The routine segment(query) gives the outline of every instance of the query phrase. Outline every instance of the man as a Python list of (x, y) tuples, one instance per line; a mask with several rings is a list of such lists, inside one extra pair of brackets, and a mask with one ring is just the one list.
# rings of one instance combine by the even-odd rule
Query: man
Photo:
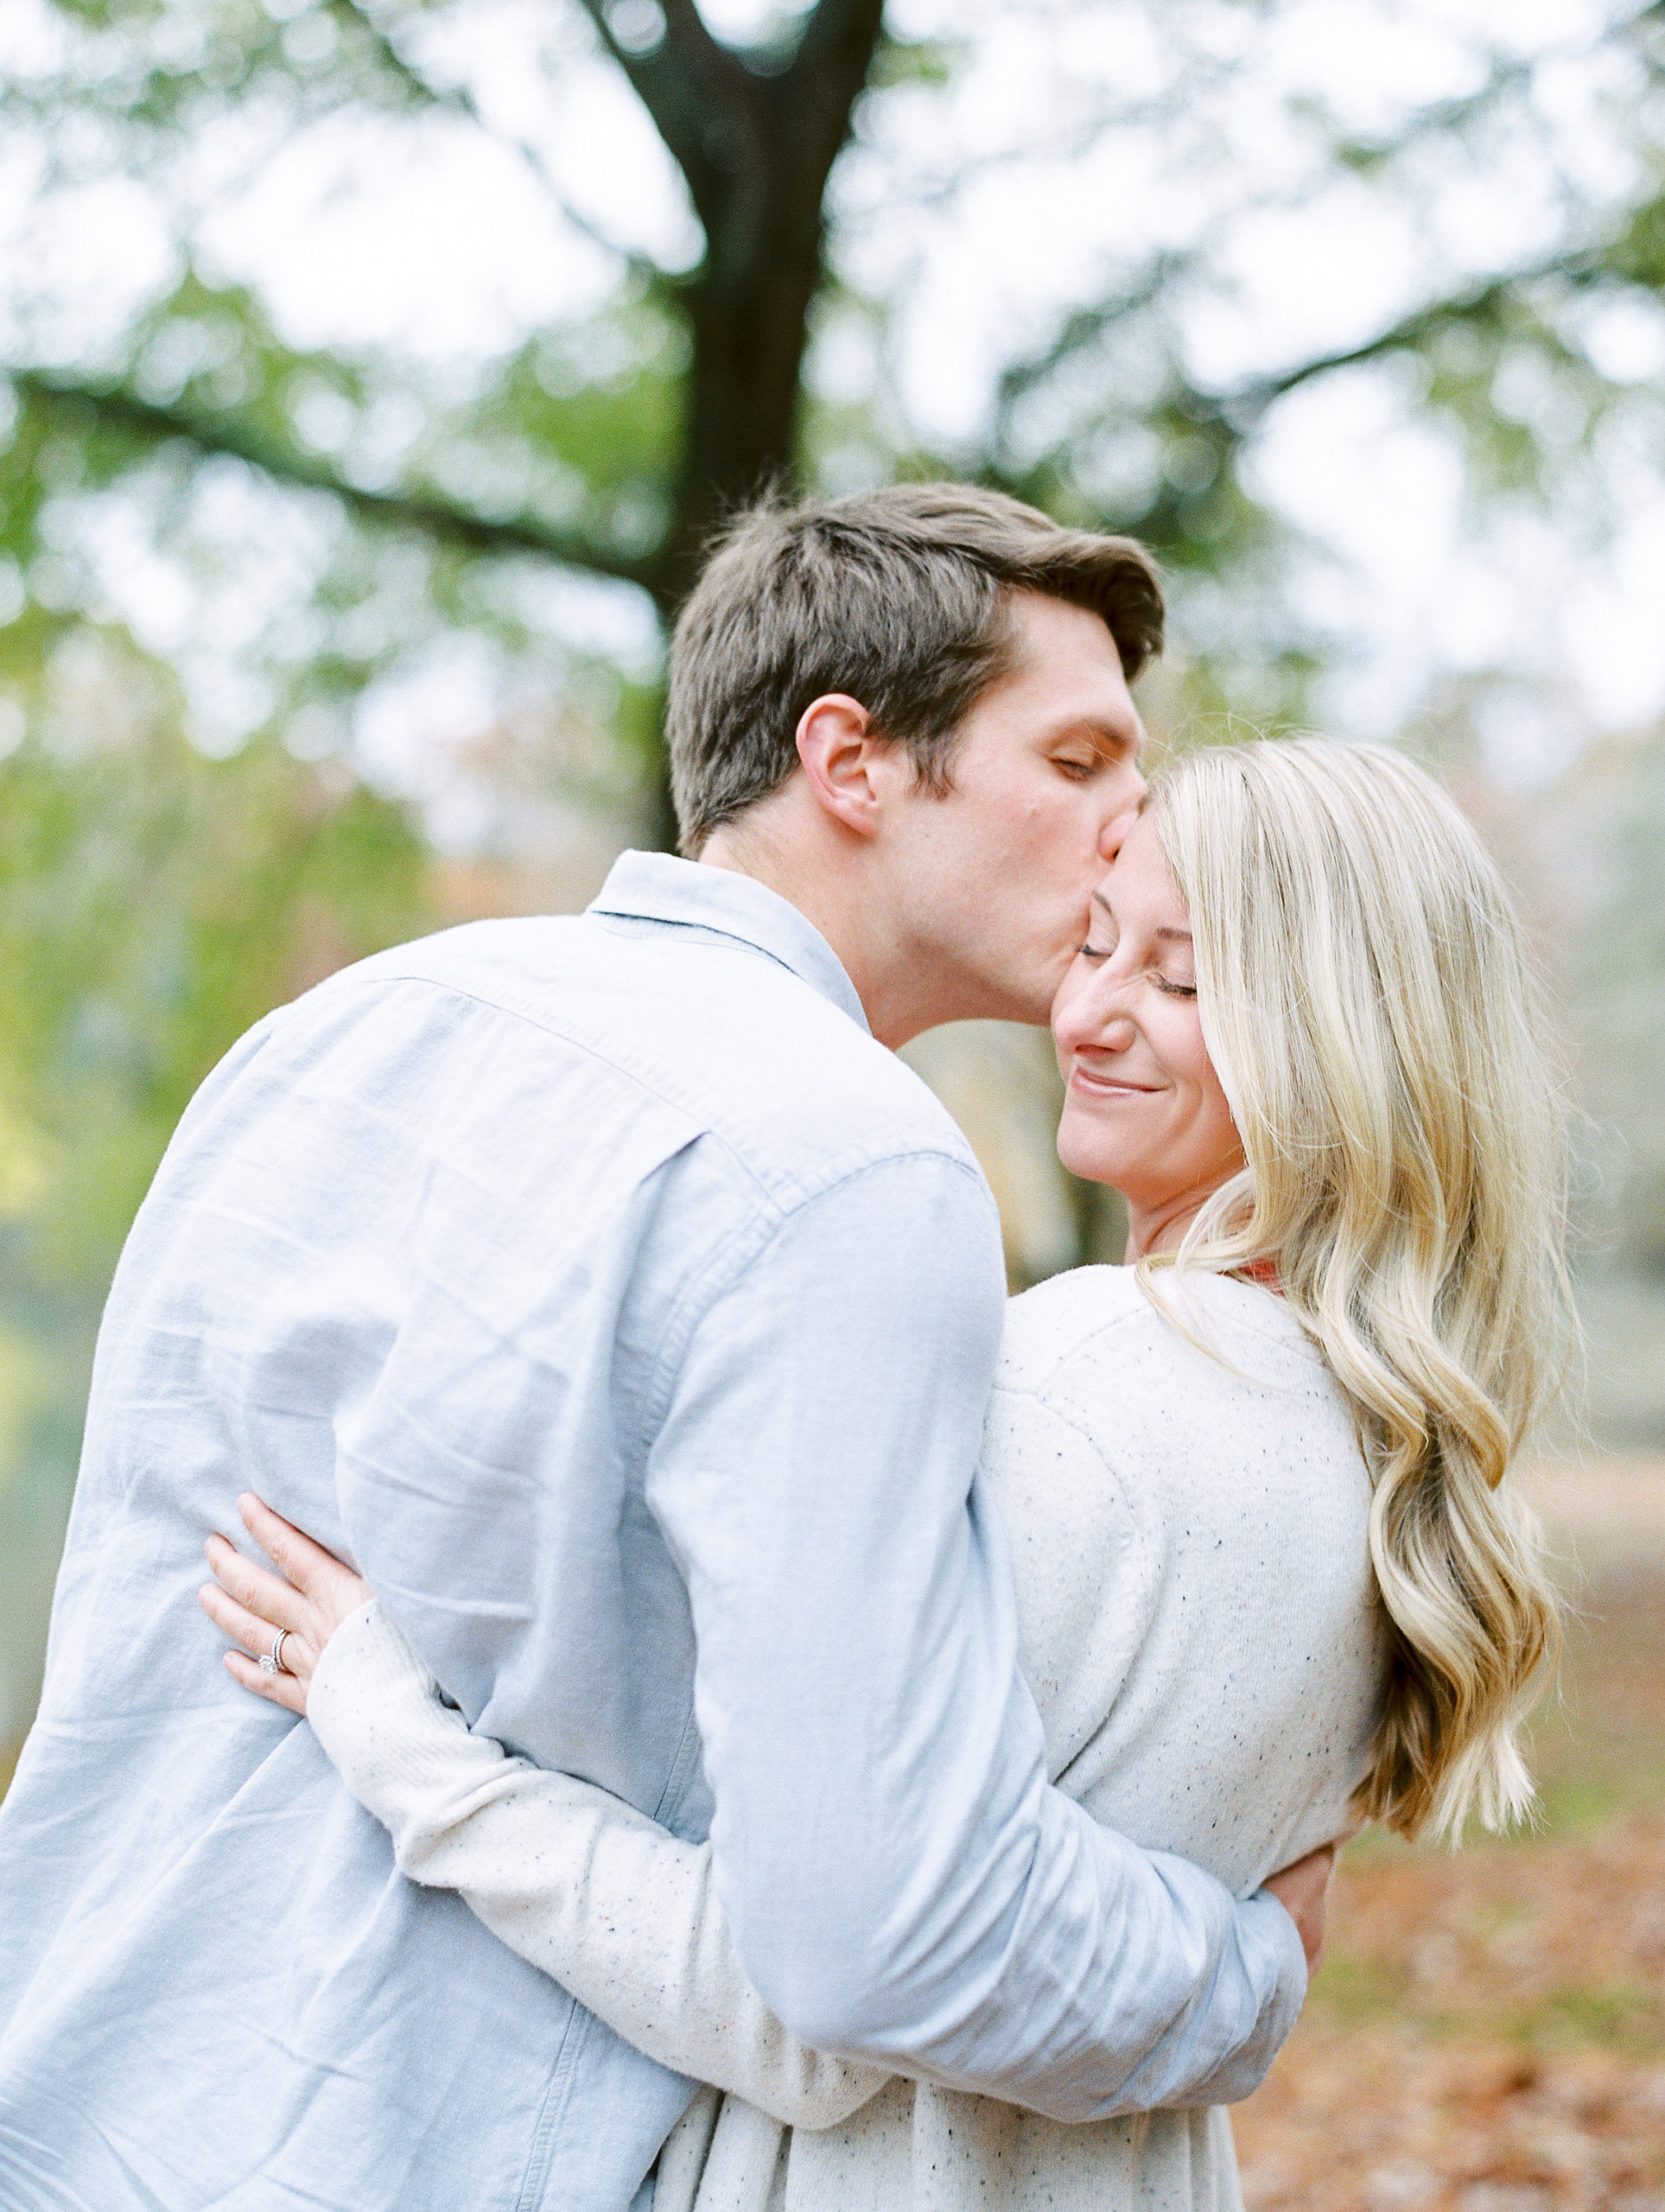
[(586, 917), (482, 924), (363, 963), (257, 1027), (189, 1109), (124, 1255), (103, 1332), (40, 1718), (0, 1821), (0, 2199), (9, 2209), (625, 2212), (689, 2094), (490, 1938), (458, 1900), (403, 1884), (379, 1827), (347, 1800), (308, 1732), (234, 1688), (194, 1603), (202, 1540), (246, 1484), (359, 1564), (471, 1719), (538, 1760), (599, 1781), (687, 1837), (704, 1834), (749, 1974), (799, 2034), (1073, 2118), (1244, 2094), (1295, 2017), (1305, 1986), (1296, 1924), (1271, 1897), (1235, 1904), (1198, 1870), (1140, 1854), (1045, 1785), (1039, 1720), (1015, 1670), (1012, 1594), (973, 1473), (1003, 1306), (997, 1220), (959, 1132), (886, 1046), (968, 1015), (1040, 1021), (1084, 926), (1089, 890), (1138, 805), (1140, 728), (1126, 683), (1160, 641), (1161, 599), (1144, 556), (988, 493), (923, 486), (741, 519), (694, 594), (673, 644), (669, 730), (687, 861), (627, 854)]

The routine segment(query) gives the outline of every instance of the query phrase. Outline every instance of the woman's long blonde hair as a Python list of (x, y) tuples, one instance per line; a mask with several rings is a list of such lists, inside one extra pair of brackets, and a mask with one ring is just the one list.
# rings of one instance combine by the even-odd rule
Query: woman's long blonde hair
[(1222, 1272), (1265, 1262), (1355, 1407), (1373, 1483), (1370, 1548), (1389, 1628), (1390, 1678), (1357, 1809), (1406, 1834), (1458, 1834), (1471, 1808), (1491, 1827), (1520, 1815), (1533, 1796), (1517, 1738), (1524, 1712), (1559, 1648), (1558, 1611), (1533, 1517), (1504, 1478), (1514, 1452), (1556, 1387), (1573, 1321), (1564, 1258), (1563, 1113), (1516, 918), (1501, 875), (1451, 798), (1408, 759), (1378, 747), (1307, 738), (1223, 747), (1185, 756), (1156, 779), (1147, 809), (1192, 915), (1203, 1033), (1242, 1142), (1248, 1166), (1207, 1203), (1173, 1262)]

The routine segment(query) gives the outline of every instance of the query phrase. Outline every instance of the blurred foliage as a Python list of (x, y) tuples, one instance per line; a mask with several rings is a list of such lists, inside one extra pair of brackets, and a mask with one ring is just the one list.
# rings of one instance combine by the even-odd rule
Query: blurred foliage
[[(416, 932), (425, 919), (423, 845), (403, 812), (337, 771), (300, 763), (264, 741), (222, 762), (204, 759), (161, 716), (92, 750), (67, 755), (27, 741), (0, 767), (0, 1286), (17, 1294), (29, 1285), (98, 1294), (179, 1116), (207, 1069), (263, 1014), (346, 962)], [(54, 664), (65, 683), (107, 685), (129, 715), (139, 672), (81, 632)]]
[(0, 764), (0, 1741), (26, 1717), (78, 1442), (92, 1332), (122, 1240), (182, 1110), (207, 1070), (254, 1020), (346, 962), (420, 931), (429, 921), (425, 847), (406, 810), (368, 790), (337, 762), (304, 763), (264, 736), (221, 761), (207, 758), (185, 736), (172, 672), (137, 652), (125, 632), (41, 611), (0, 633), (0, 677), (7, 679)]
[[(1657, 314), (1665, 281), (1665, 20), (1657, 6), (1617, 6), (1535, 57), (1474, 31), (1474, 86), (1460, 97), (1401, 100), (1373, 130), (1310, 92), (1277, 95), (1255, 61), (1293, 10), (1287, 0), (1199, 0), (1125, 11), (1134, 51), (1155, 36), (1165, 67), (1124, 92), (1109, 71), (1060, 123), (1009, 155), (1058, 162), (1164, 133), (1198, 167), (1242, 157), (1207, 133), (1234, 100), (1269, 105), (1287, 145), (1211, 213), (1146, 220), (1109, 255), (1103, 289), (1016, 336), (984, 420), (956, 444), (923, 435), (911, 416), (898, 352), (912, 284), (859, 282), (817, 207), (803, 268), (740, 204), (804, 188), (787, 152), (830, 99), (869, 168), (882, 169), (893, 112), (923, 137), (976, 48), (974, 26), (954, 41), (876, 37), (861, 81), (834, 71), (815, 39), (870, 35), (856, 0), (772, 19), (743, 53), (711, 41), (687, 0), (664, 11), (550, 0), (529, 53), (542, 122), (529, 134), (484, 111), (459, 55), (501, 17), (479, 0), (40, 0), (56, 50), (0, 92), (0, 118), (40, 137), (41, 203), (111, 176), (135, 179), (168, 208), (174, 261), (127, 323), (77, 344), (47, 306), (16, 306), (6, 533), (19, 588), (49, 610), (115, 611), (102, 515), (207, 607), (243, 596), (235, 684), (215, 677), (200, 626), (187, 696), (216, 744), (308, 717), (308, 746), (349, 741), (354, 699), (421, 664), (438, 636), (479, 640), (496, 664), (560, 690), (607, 658), (562, 615), (559, 586), (585, 576), (669, 611), (711, 511), (773, 471), (835, 486), (941, 471), (999, 482), (1060, 516), (1144, 537), (1170, 569), (1198, 708), (1299, 720), (1343, 641), (1290, 587), (1292, 563), (1312, 551), (1257, 484), (1255, 441), (1281, 403), (1330, 377), (1367, 369), (1388, 380), (1407, 416), (1444, 428), (1464, 451), (1475, 501), (1534, 500), (1566, 532), (1597, 530), (1612, 473), (1665, 465), (1665, 410), (1601, 342), (1617, 315)], [(310, 130), (350, 123), (415, 150), (438, 131), (473, 135), (517, 162), (568, 230), (595, 238), (554, 161), (565, 81), (609, 56), (629, 73), (679, 168), (702, 250), (686, 268), (610, 243), (612, 292), (493, 355), (434, 361), (409, 348), (301, 347), (283, 335), (267, 304), (198, 249), (207, 214)], [(1293, 214), (1338, 178), (1419, 219), (1534, 147), (1550, 243), (1518, 266), (1476, 273), (1428, 227), (1425, 295), (1387, 328), (1237, 380), (1204, 373), (1192, 333), (1199, 312), (1231, 308), (1244, 227)], [(1604, 85), (1611, 173), (1592, 181), (1555, 139), (1563, 75), (1575, 64)], [(922, 215), (975, 184), (949, 164), (908, 178)], [(848, 389), (815, 372), (829, 343), (867, 354), (868, 372)], [(652, 834), (653, 732), (631, 724)], [(1054, 26), (1070, 70), (1068, 9), (1026, 10), (1039, 41)], [(278, 557), (250, 576), (251, 541)], [(649, 24), (623, 44), (613, 23)], [(1166, 181), (1178, 208), (1192, 178)]]
[[(1268, 494), (1256, 470), (1280, 410), (1331, 380), (1375, 378), (1401, 421), (1434, 426), (1460, 451), (1475, 514), (1529, 508), (1594, 539), (1611, 507), (1665, 468), (1665, 398), (1613, 333), (1665, 314), (1665, 8), (1629, 0), (1573, 12), (1560, 42), (1527, 54), (1503, 22), (1455, 32), (1472, 48), (1467, 89), (1378, 101), (1373, 123), (1310, 90), (1280, 88), (1262, 57), (1303, 21), (1296, 0), (1125, 0), (1114, 12), (1039, 0), (944, 20), (942, 35), (902, 37), (881, 22), (878, 0), (782, 8), (742, 50), (711, 38), (690, 0), (16, 0), (0, 24), (22, 59), (0, 85), (0, 150), (41, 211), (39, 249), (0, 275), (0, 1458), (33, 1464), (40, 1496), (73, 1460), (76, 1397), (109, 1268), (173, 1122), (213, 1061), (249, 1022), (340, 962), (426, 926), (424, 835), (413, 811), (378, 793), (376, 722), (408, 734), (450, 670), (490, 698), (443, 766), (470, 790), (494, 858), (554, 837), (572, 804), (603, 807), (625, 836), (664, 837), (657, 687), (665, 623), (723, 501), (770, 477), (833, 489), (948, 473), (1000, 484), (1066, 519), (1143, 537), (1163, 559), (1187, 661), (1162, 699), (1166, 718), (1211, 728), (1309, 718), (1317, 683), (1346, 652), (1343, 627), (1295, 586), (1318, 556)], [(430, 151), (487, 148), (603, 274), (543, 321), (447, 350), (388, 333), (375, 343), (306, 338), (213, 247), (213, 219), (308, 137), (414, 175)], [(1023, 321), (990, 365), (988, 405), (957, 439), (923, 428), (908, 397), (912, 320), (940, 230), (991, 178), (1045, 166), (1058, 194), (1113, 193), (1103, 248), (1079, 269), (1075, 295)], [(1606, 1026), (1601, 1109), (1634, 1131), (1619, 1213), (1628, 1253), (1665, 1268), (1665, 1021), (1656, 885), (1665, 817), (1656, 761), (1591, 827), (1622, 863), (1576, 986)], [(1426, 251), (1394, 320), (1345, 343), (1292, 350), (1240, 376), (1211, 367), (1198, 331), (1241, 312), (1243, 239), (1344, 186), (1362, 210), (1408, 210)], [(592, 213), (607, 178), (562, 168), (564, 120), (596, 71), (622, 71), (660, 133), (688, 249), (655, 258)], [(1033, 1128), (1046, 1117), (1046, 1075), (987, 1111), (988, 1147), (1028, 1226), (1012, 1240), (1014, 1275), (1115, 1249), (1103, 1196), (1034, 1183)], [(950, 104), (1007, 20), (1055, 51), (1056, 99), (1037, 106), (1031, 137), (971, 158)], [(112, 304), (65, 265), (63, 210), (143, 205), (155, 265)], [(1543, 206), (1538, 246), (1515, 263), (1460, 251), (1439, 230), (1440, 208), (1477, 188), (1509, 194), (1524, 160)], [(524, 55), (517, 99), (489, 105), (469, 73), (471, 48), (505, 37)], [(1120, 220), (1114, 191), (1092, 165), (1122, 146), (1166, 149)], [(1569, 72), (1592, 86), (1601, 161), (1566, 151)], [(0, 1554), (14, 1542), (0, 1465)]]
[[(1630, 741), (1611, 741), (1598, 747), (1542, 813), (1547, 816), (1543, 840), (1567, 880), (1560, 893), (1569, 1001), (1578, 1046), (1581, 1100), (1593, 1120), (1598, 1179), (1588, 1208), (1601, 1256), (1665, 1286), (1665, 733)], [(1642, 1344), (1635, 1355), (1652, 1363), (1654, 1400), (1665, 1401), (1657, 1348)]]
[[(181, 724), (210, 743), (300, 734), (306, 751), (347, 753), (353, 703), (381, 677), (410, 671), (443, 637), (488, 637), (496, 657), (553, 697), (604, 681), (619, 711), (611, 715), (638, 779), (651, 769), (657, 733), (626, 704), (630, 680), (551, 634), (531, 561), (548, 518), (583, 522), (590, 556), (602, 539), (644, 541), (662, 526), (663, 474), (673, 442), (677, 334), (649, 308), (620, 302), (601, 323), (542, 334), (485, 372), (465, 401), (408, 377), (395, 384), (378, 360), (286, 347), (248, 289), (209, 287), (189, 268), (130, 331), (130, 391), (72, 394), (24, 373), (13, 378), (10, 428), (0, 456), (0, 592), (4, 673), (26, 706), (35, 667), (62, 636), (89, 619), (118, 626), (109, 530), (207, 619), (207, 630), (174, 646)], [(350, 478), (368, 528), (329, 499), (296, 500), (289, 486), (335, 486)], [(236, 693), (221, 709), (210, 695), (235, 648)], [(192, 655), (207, 646), (207, 683), (189, 684)], [(144, 410), (167, 406), (170, 435), (159, 439)], [(463, 483), (475, 503), (467, 514), (447, 502)], [(399, 492), (375, 489), (398, 465)], [(181, 422), (201, 426), (201, 439), (174, 434)]]
[[(517, 10), (511, 0), (27, 0), (36, 30), (0, 89), (0, 117), (44, 213), (118, 181), (142, 194), (168, 243), (126, 310), (101, 317), (44, 255), (0, 289), (0, 714), (30, 733), (11, 770), (95, 814), (99, 775), (158, 789), (142, 820), (111, 799), (108, 838), (149, 841), (149, 865), (221, 804), (280, 871), (276, 789), (313, 790), (327, 758), (357, 775), (365, 703), (416, 695), (452, 653), (494, 690), (496, 730), (527, 733), (519, 766), (607, 804), (639, 835), (664, 836), (654, 647), (709, 512), (772, 468), (832, 487), (947, 471), (1003, 485), (1065, 518), (1143, 537), (1166, 563), (1189, 659), (1170, 719), (1302, 720), (1343, 643), (1290, 580), (1312, 550), (1259, 484), (1256, 443), (1282, 404), (1331, 378), (1367, 372), (1461, 448), (1474, 504), (1536, 501), (1563, 534), (1598, 531), (1614, 486), (1665, 467), (1665, 410), (1655, 385), (1615, 362), (1614, 319), (1660, 317), (1665, 294), (1665, 10), (1610, 0), (1529, 52), (1502, 26), (1458, 30), (1472, 65), (1461, 92), (1346, 102), (1262, 62), (1300, 13), (1290, 0), (1128, 0), (1104, 62), (1064, 0), (1016, 10), (1036, 45), (1055, 41), (1058, 100), (998, 161), (1050, 164), (1062, 191), (1109, 149), (1161, 141), (1172, 153), (1153, 174), (1173, 205), (1108, 231), (1098, 273), (1043, 327), (1016, 330), (983, 416), (957, 444), (925, 435), (911, 415), (902, 351), (919, 262), (861, 260), (906, 192), (919, 233), (979, 186), (975, 163), (933, 149), (956, 86), (1002, 23), (998, 7), (932, 38), (896, 35), (871, 0), (829, 0), (768, 16), (744, 48), (714, 41), (689, 0), (556, 0)], [(354, 129), (405, 161), (460, 141), (493, 148), (611, 273), (575, 308), (495, 350), (298, 342), (252, 282), (229, 276), (206, 245), (213, 213), (306, 137)], [(1233, 311), (1247, 226), (1285, 219), (1341, 186), (1369, 208), (1408, 209), (1426, 236), (1420, 295), (1384, 328), (1235, 378), (1207, 372), (1198, 320)], [(692, 257), (661, 258), (607, 236), (559, 159), (563, 104), (605, 67), (621, 70), (653, 122), (685, 197)], [(1542, 247), (1512, 266), (1477, 266), (1441, 233), (1440, 207), (1527, 161)], [(526, 85), (513, 113), (469, 73), (471, 41), (519, 39)], [(159, 950), (99, 986), (105, 999), (162, 991), (175, 955)], [(1608, 142), (1598, 162), (1560, 127), (1573, 73)], [(134, 1096), (144, 1157), (192, 1077)], [(186, 1071), (194, 1032), (135, 1000), (127, 1028), (172, 1036)], [(822, 199), (827, 166), (848, 137), (859, 183)], [(232, 1029), (277, 982), (264, 970), (228, 1001)], [(189, 766), (187, 740), (241, 765)]]

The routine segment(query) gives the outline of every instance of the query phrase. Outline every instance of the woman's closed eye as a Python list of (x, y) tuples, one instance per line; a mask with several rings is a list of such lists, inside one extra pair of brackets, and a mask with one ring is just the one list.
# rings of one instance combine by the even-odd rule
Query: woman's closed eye
[[(1164, 995), (1193, 1001), (1198, 995), (1197, 985), (1165, 976), (1159, 970), (1152, 969), (1147, 979)], [(1111, 957), (1117, 948), (1114, 944), (1094, 944), (1090, 940), (1081, 946), (1079, 957), (1092, 963), (1098, 963)]]

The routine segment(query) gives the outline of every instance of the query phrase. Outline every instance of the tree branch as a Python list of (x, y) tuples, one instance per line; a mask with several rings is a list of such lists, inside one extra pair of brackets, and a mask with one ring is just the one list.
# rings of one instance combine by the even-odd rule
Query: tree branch
[[(1358, 345), (1312, 357), (1274, 375), (1255, 378), (1228, 392), (1205, 391), (1177, 375), (1178, 391), (1193, 420), (1221, 423), (1236, 438), (1245, 435), (1275, 402), (1317, 378), (1342, 368), (1363, 365), (1421, 345), (1440, 327), (1493, 315), (1520, 289), (1555, 278), (1582, 289), (1611, 274), (1611, 264), (1597, 248), (1579, 255), (1553, 257), (1502, 273), (1455, 294), (1427, 302)], [(997, 448), (1008, 441), (1013, 412), (1024, 397), (1074, 355), (1089, 347), (1128, 316), (1150, 308), (1198, 257), (1195, 249), (1185, 255), (1154, 257), (1138, 287), (1071, 315), (1047, 350), (1007, 367), (998, 385), (994, 424)]]
[(785, 81), (805, 120), (810, 109), (820, 124), (820, 142), (813, 157), (824, 179), (848, 134), (853, 109), (867, 82), (881, 31), (885, 0), (819, 0), (807, 22), (798, 51)]
[(1274, 377), (1258, 379), (1210, 403), (1224, 416), (1252, 422), (1276, 401), (1315, 378), (1338, 369), (1367, 363), (1424, 342), (1440, 326), (1479, 318), (1505, 304), (1510, 294), (1523, 287), (1557, 277), (1579, 289), (1600, 281), (1605, 272), (1600, 255), (1592, 251), (1573, 257), (1556, 257), (1492, 277), (1468, 290), (1420, 308), (1362, 344), (1310, 359)]
[(709, 238), (718, 226), (732, 175), (744, 161), (744, 143), (755, 130), (757, 80), (749, 75), (740, 58), (711, 35), (692, 0), (661, 0), (667, 29), (660, 43), (644, 53), (634, 53), (620, 44), (608, 22), (605, 0), (580, 0), (606, 48), (624, 72), (685, 178), (697, 214)]
[(842, 99), (847, 111), (865, 84), (881, 28), (884, 0), (819, 0), (808, 19), (788, 75), (799, 79), (817, 79), (829, 71), (836, 76), (836, 87), (829, 99)]
[(1137, 284), (1111, 298), (1071, 311), (1045, 350), (1010, 364), (1002, 372), (996, 385), (993, 427), (995, 447), (1000, 451), (1009, 442), (1014, 414), (1025, 397), (1066, 361), (1096, 342), (1128, 317), (1149, 310), (1179, 276), (1187, 272), (1200, 254), (1195, 247), (1184, 252), (1161, 251), (1153, 256)]
[(529, 513), (500, 519), (485, 517), (429, 493), (378, 493), (346, 481), (322, 462), (283, 447), (228, 416), (207, 414), (186, 406), (148, 402), (119, 389), (86, 385), (28, 369), (0, 369), (16, 390), (53, 410), (88, 412), (113, 429), (155, 444), (183, 442), (206, 455), (221, 454), (242, 461), (284, 486), (330, 494), (368, 523), (412, 531), (481, 553), (530, 553), (662, 595), (661, 563), (655, 556), (636, 556), (609, 550), (575, 532), (562, 531)]
[(613, 239), (573, 202), (542, 153), (531, 142), (515, 134), (505, 135), (488, 123), (472, 92), (466, 86), (436, 87), (405, 58), (359, 0), (327, 0), (331, 12), (352, 22), (357, 34), (369, 41), (388, 69), (412, 96), (430, 106), (467, 121), (496, 143), (506, 146), (522, 160), (569, 224), (593, 243), (616, 257), (650, 286), (663, 284), (665, 273), (651, 257)]

